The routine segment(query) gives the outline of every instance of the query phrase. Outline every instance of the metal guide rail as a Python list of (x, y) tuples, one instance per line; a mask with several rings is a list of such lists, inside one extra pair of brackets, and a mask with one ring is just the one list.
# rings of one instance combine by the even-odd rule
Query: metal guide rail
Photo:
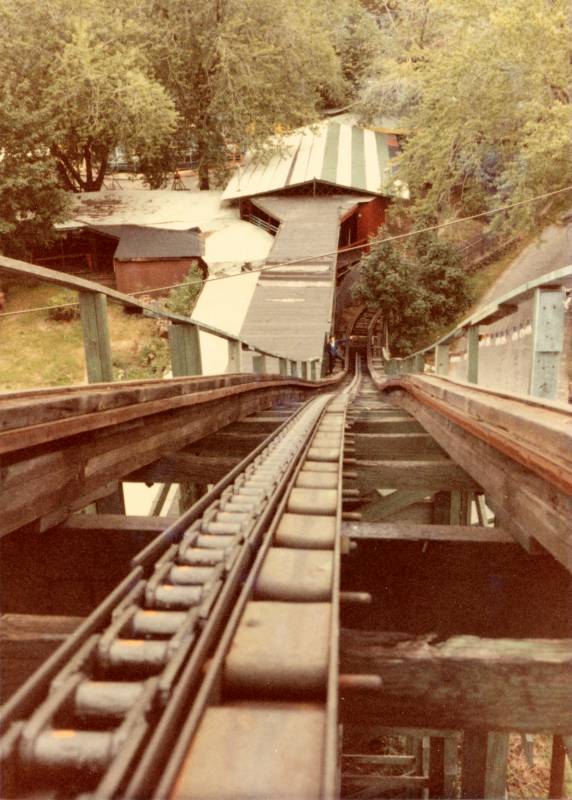
[[(237, 786), (250, 797), (279, 795), (281, 780), (290, 780), (301, 756), (310, 764), (297, 797), (334, 795), (337, 752), (337, 613), (343, 441), (347, 393), (312, 398), (234, 472), (134, 559), (133, 571), (5, 707), (0, 751), (4, 797), (165, 797), (175, 784), (174, 796), (235, 796)], [(275, 735), (291, 739), (296, 746), (291, 758), (272, 740)], [(228, 749), (240, 763), (240, 775), (222, 767)], [(250, 740), (251, 752), (243, 752), (247, 740), (241, 733), (245, 725), (257, 731)], [(265, 762), (268, 781), (259, 782), (260, 760)]]

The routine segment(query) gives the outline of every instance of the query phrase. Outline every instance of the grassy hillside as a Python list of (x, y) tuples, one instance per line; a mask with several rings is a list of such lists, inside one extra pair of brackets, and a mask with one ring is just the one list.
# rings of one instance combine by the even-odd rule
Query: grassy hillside
[[(80, 320), (60, 322), (50, 319), (46, 311), (3, 318), (0, 315), (0, 392), (26, 388), (85, 383), (85, 371)], [(109, 304), (109, 315), (115, 379), (131, 379), (147, 377), (160, 377), (169, 363), (167, 342), (158, 336), (155, 321), (137, 315), (127, 314), (117, 305)], [(61, 298), (61, 290), (45, 285), (31, 287), (9, 286), (6, 312), (45, 306), (55, 297)], [(74, 296), (71, 292), (62, 302), (73, 302)]]

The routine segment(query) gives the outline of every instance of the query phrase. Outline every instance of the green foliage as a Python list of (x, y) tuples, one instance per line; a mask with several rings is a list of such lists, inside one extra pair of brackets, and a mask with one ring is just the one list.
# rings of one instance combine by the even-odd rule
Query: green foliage
[(47, 317), (52, 320), (69, 322), (80, 318), (80, 314), (77, 293), (66, 289), (60, 289), (53, 294), (48, 301), (47, 305), (51, 307), (47, 313)]
[(138, 349), (135, 355), (123, 356), (114, 355), (113, 362), (114, 380), (137, 380), (147, 378), (161, 378), (170, 367), (170, 352), (167, 340), (156, 335)]
[(0, 7), (0, 70), (4, 82), (0, 90), (0, 107), (6, 102), (15, 109), (30, 131), (28, 138), (36, 141), (35, 153), (46, 162), (52, 158), (63, 186), (71, 191), (95, 191), (100, 189), (112, 150), (120, 144), (128, 154), (154, 154), (174, 130), (177, 117), (171, 101), (162, 85), (152, 78), (142, 49), (134, 44), (142, 30), (136, 30), (111, 0), (84, 0), (79, 4), (72, 0), (4, 0)]
[(169, 293), (164, 305), (167, 310), (173, 313), (185, 316), (191, 316), (193, 310), (203, 285), (203, 272), (195, 261), (184, 278), (184, 282), (190, 285), (183, 285), (173, 288)]
[(360, 264), (360, 278), (353, 291), (355, 300), (381, 311), (389, 326), (392, 355), (406, 355), (416, 348), (420, 340), (437, 327), (448, 323), (469, 306), (470, 298), (466, 276), (460, 267), (460, 260), (453, 246), (440, 241), (434, 236), (426, 235), (410, 239), (407, 245), (389, 241), (383, 242), (383, 230), (376, 241), (372, 242), (370, 253), (362, 257)]
[[(411, 219), (423, 215), (438, 219), (453, 212), (463, 215), (526, 199), (572, 183), (572, 149), (570, 145), (571, 106), (569, 65), (570, 49), (569, 5), (567, 0), (429, 0), (391, 0), (380, 20), (383, 44), (376, 69), (378, 76), (369, 84), (363, 96), (362, 113), (370, 121), (381, 114), (400, 116), (403, 127), (410, 130), (399, 167), (400, 177), (409, 184), (413, 201), (409, 212)], [(543, 203), (530, 204), (493, 218), (493, 228), (510, 232), (530, 228), (545, 209)]]
[[(224, 175), (227, 164), (226, 144), (232, 143), (242, 149), (256, 150), (274, 134), (313, 122), (325, 98), (332, 104), (342, 104), (348, 97), (349, 79), (361, 69), (361, 64), (352, 65), (346, 54), (348, 78), (344, 78), (340, 54), (351, 48), (338, 29), (332, 31), (332, 19), (350, 20), (354, 30), (358, 31), (358, 15), (367, 13), (351, 0), (244, 0), (195, 0), (191, 3), (178, 0), (147, 0), (152, 9), (153, 33), (150, 49), (159, 77), (175, 99), (180, 118), (180, 137), (196, 149), (201, 188), (208, 188), (211, 175), (218, 179)], [(353, 40), (362, 42), (365, 34), (362, 30)]]

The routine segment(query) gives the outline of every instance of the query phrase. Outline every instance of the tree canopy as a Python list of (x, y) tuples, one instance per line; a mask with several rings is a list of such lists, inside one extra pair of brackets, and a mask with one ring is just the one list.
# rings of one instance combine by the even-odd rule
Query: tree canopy
[(353, 293), (355, 299), (381, 311), (388, 324), (392, 355), (406, 355), (414, 349), (438, 327), (450, 323), (469, 306), (470, 298), (466, 276), (460, 265), (460, 258), (455, 248), (431, 234), (420, 235), (403, 242), (382, 241), (386, 234), (382, 229), (377, 239), (372, 242), (370, 252), (362, 257), (359, 267), (359, 279), (354, 288)]
[[(400, 165), (400, 177), (409, 184), (413, 201), (409, 215), (434, 219), (455, 208), (461, 215), (528, 198), (572, 183), (570, 67), (569, 10), (566, 0), (415, 0), (391, 0), (384, 4), (387, 13), (379, 15), (383, 44), (373, 75), (362, 98), (362, 112), (369, 120), (381, 113), (399, 116), (409, 131)], [(511, 229), (529, 226), (543, 209), (543, 204), (530, 204), (494, 220)]]
[(157, 75), (173, 96), (180, 116), (179, 140), (196, 150), (201, 188), (208, 188), (210, 174), (223, 172), (227, 163), (226, 145), (232, 144), (242, 150), (256, 150), (274, 134), (316, 121), (318, 110), (327, 102), (334, 105), (346, 102), (371, 53), (363, 44), (377, 34), (374, 23), (355, 0), (280, 0), (195, 0), (191, 3), (178, 0), (151, 0), (154, 23), (152, 51)]

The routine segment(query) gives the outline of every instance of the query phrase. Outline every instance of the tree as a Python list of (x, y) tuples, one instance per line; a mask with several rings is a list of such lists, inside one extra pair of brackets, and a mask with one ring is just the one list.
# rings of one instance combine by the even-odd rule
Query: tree
[(80, 5), (73, 0), (3, 0), (0, 10), (0, 68), (4, 82), (0, 93), (29, 113), (31, 122), (37, 125), (36, 135), (44, 150), (45, 158), (52, 157), (63, 186), (72, 191), (96, 191), (101, 188), (111, 152), (120, 144), (128, 153), (148, 155), (158, 150), (174, 130), (177, 117), (172, 102), (164, 88), (152, 77), (142, 49), (136, 46), (134, 32), (111, 0), (85, 0)]
[(359, 268), (360, 278), (353, 291), (354, 299), (381, 311), (389, 327), (392, 354), (397, 355), (408, 355), (439, 326), (445, 325), (451, 322), (469, 306), (470, 298), (465, 273), (461, 270), (459, 256), (452, 245), (439, 241), (433, 234), (410, 238), (407, 244), (383, 241), (384, 232), (382, 228), (377, 239), (372, 242), (370, 252), (362, 257)]
[(342, 0), (330, 4), (323, 0), (198, 0), (186, 3), (179, 0), (149, 0), (154, 27), (153, 55), (158, 76), (174, 97), (180, 116), (180, 138), (197, 152), (200, 188), (208, 188), (211, 175), (223, 175), (227, 164), (227, 146), (231, 144), (243, 150), (260, 150), (272, 135), (315, 121), (324, 98), (341, 104), (348, 97), (348, 85), (342, 73), (341, 63), (332, 32), (325, 22)]
[(38, 113), (22, 108), (4, 91), (0, 107), (0, 251), (11, 257), (24, 258), (31, 247), (49, 243), (55, 235), (53, 224), (66, 218), (68, 207), (68, 198), (65, 192), (59, 188), (53, 163), (45, 157), (45, 146), (37, 134), (38, 128), (35, 123)]
[[(399, 176), (409, 184), (413, 201), (409, 215), (437, 219), (454, 211), (463, 214), (482, 211), (499, 205), (522, 200), (570, 184), (572, 177), (572, 156), (569, 137), (571, 118), (568, 0), (426, 0), (401, 0), (391, 3), (392, 10), (385, 21), (384, 72), (364, 98), (366, 114), (399, 112), (410, 131), (399, 166)], [(543, 204), (529, 204), (494, 220), (494, 226), (512, 230), (527, 228), (537, 220)]]
[(194, 261), (181, 285), (171, 289), (164, 305), (167, 310), (173, 313), (185, 316), (191, 316), (191, 315), (204, 284), (203, 274), (198, 264)]

